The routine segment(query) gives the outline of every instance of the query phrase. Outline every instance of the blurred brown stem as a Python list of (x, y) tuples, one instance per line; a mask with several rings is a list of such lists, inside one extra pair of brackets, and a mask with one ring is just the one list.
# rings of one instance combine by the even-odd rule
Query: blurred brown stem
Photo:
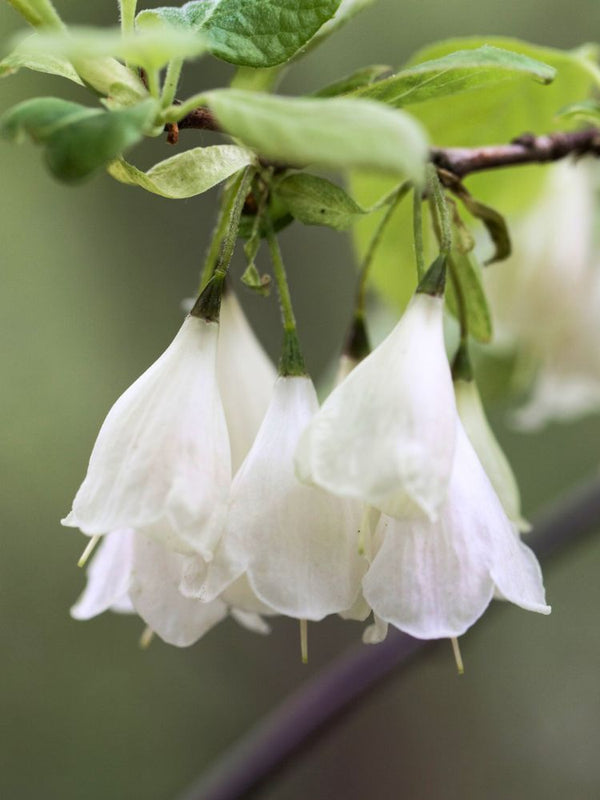
[[(284, 768), (300, 752), (314, 745), (320, 736), (330, 731), (372, 690), (410, 665), (415, 658), (431, 652), (440, 643), (417, 640), (396, 631), (391, 631), (386, 640), (379, 645), (359, 646), (344, 654), (297, 690), (276, 709), (263, 719), (184, 794), (179, 800), (239, 800), (245, 798)], [(545, 561), (589, 537), (600, 529), (600, 477), (585, 486), (576, 489), (541, 515), (527, 541), (541, 561)], [(503, 608), (498, 602), (496, 609)]]

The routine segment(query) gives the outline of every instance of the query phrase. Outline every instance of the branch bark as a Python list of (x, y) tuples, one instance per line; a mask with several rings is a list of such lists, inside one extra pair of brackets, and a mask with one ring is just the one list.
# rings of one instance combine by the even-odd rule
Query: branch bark
[[(407, 668), (416, 657), (432, 651), (440, 642), (424, 642), (393, 631), (383, 643), (370, 646), (360, 646), (343, 655), (294, 693), (277, 709), (260, 722), (212, 768), (182, 796), (179, 800), (241, 800), (285, 767), (299, 752), (314, 745), (319, 737), (333, 728), (357, 703), (386, 679), (398, 676), (400, 670)], [(573, 491), (561, 502), (553, 506), (539, 518), (526, 541), (543, 562), (580, 542), (600, 530), (600, 478)]]
[[(580, 131), (560, 132), (537, 136), (530, 134), (524, 134), (514, 139), (511, 143), (470, 148), (430, 148), (430, 160), (439, 168), (461, 179), (473, 173), (517, 165), (552, 162), (570, 156), (581, 157), (585, 155), (600, 157), (600, 130), (596, 128), (588, 128)], [(222, 132), (212, 112), (208, 108), (200, 107), (185, 115), (177, 124), (178, 130), (191, 129)]]

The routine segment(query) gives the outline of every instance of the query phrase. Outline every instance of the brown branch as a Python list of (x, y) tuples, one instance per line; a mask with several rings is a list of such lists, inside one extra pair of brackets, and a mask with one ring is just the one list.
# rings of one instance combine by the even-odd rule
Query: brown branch
[[(569, 132), (559, 132), (538, 136), (525, 134), (513, 140), (510, 144), (485, 146), (472, 148), (431, 148), (430, 155), (431, 160), (436, 166), (460, 179), (472, 173), (516, 165), (552, 162), (571, 155), (579, 157), (586, 155), (600, 156), (600, 130), (592, 127), (584, 130)], [(198, 107), (185, 116), (177, 123), (179, 129), (193, 129), (220, 132), (221, 130), (212, 112), (208, 108)]]
[(435, 165), (459, 178), (463, 178), (472, 173), (516, 165), (552, 162), (571, 155), (579, 157), (586, 155), (600, 156), (600, 129), (590, 128), (585, 130), (570, 132), (560, 132), (539, 136), (528, 134), (522, 135), (507, 145), (496, 145), (473, 148), (431, 148), (431, 160)]

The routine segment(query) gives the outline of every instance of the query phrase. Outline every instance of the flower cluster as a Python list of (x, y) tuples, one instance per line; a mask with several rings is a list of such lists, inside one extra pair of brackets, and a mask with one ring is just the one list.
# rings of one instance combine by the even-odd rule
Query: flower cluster
[(164, 641), (183, 646), (195, 641), (229, 613), (251, 630), (268, 631), (265, 616), (282, 614), (302, 620), (320, 620), (331, 613), (358, 620), (374, 617), (364, 634), (365, 642), (381, 641), (389, 624), (420, 638), (457, 637), (476, 621), (495, 595), (530, 610), (548, 613), (539, 565), (518, 532), (525, 529), (515, 479), (487, 423), (474, 382), (460, 378), (453, 382), (444, 346), (442, 297), (418, 291), (390, 336), (341, 380), (320, 408), (312, 381), (299, 368), (277, 375), (254, 337), (232, 292), (225, 292), (220, 317), (199, 300), (169, 348), (119, 399), (107, 416), (93, 450), (87, 474), (65, 523), (103, 540), (88, 572), (87, 588), (71, 613), (86, 619), (105, 610), (136, 612)]

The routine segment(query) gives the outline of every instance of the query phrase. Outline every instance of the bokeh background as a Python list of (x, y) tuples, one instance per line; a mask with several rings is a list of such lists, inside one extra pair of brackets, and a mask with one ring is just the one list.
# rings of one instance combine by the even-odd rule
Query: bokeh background
[[(139, 650), (140, 620), (107, 615), (85, 624), (71, 620), (67, 611), (85, 584), (76, 563), (85, 539), (59, 524), (82, 477), (97, 430), (112, 402), (163, 350), (181, 323), (180, 300), (193, 293), (214, 216), (216, 194), (173, 203), (99, 176), (77, 189), (61, 186), (48, 177), (37, 149), (0, 144), (0, 226), (2, 358), (0, 478), (0, 797), (9, 800), (166, 800), (172, 798), (268, 710), (345, 648), (357, 644), (361, 628), (335, 619), (310, 628), (310, 664), (300, 665), (296, 624), (276, 619), (270, 638), (256, 637), (227, 620), (192, 649), (179, 650), (155, 641), (147, 651)], [(419, 662), (371, 696), (324, 739), (256, 796), (268, 800), (396, 798), (588, 800), (600, 796), (600, 581), (600, 536), (563, 556), (546, 570), (546, 586), (554, 611), (548, 619), (510, 607), (483, 620), (462, 639), (467, 675), (457, 678), (449, 647)], [(309, 90), (367, 63), (399, 64), (421, 45), (448, 36), (482, 33), (515, 35), (541, 44), (570, 47), (600, 35), (596, 0), (510, 0), (382, 0), (289, 73), (283, 88), (290, 93)], [(334, 360), (351, 309), (353, 258), (349, 239), (332, 232), (294, 228), (284, 233), (283, 242), (309, 367), (318, 378)], [(492, 409), (493, 422), (519, 476), (528, 515), (596, 472), (600, 459), (600, 420), (592, 418), (532, 435), (516, 435), (505, 426), (502, 402)], [(82, 90), (24, 72), (0, 84), (0, 111), (24, 98), (47, 92), (88, 101)], [(267, 349), (275, 358), (279, 337), (276, 304), (244, 294), (242, 300)], [(56, 4), (69, 21), (114, 24), (116, 3), (62, 1)], [(229, 67), (203, 61), (189, 71), (184, 93), (227, 81)], [(16, 14), (5, 4), (0, 6), (1, 38), (20, 26)], [(169, 147), (157, 139), (137, 159), (167, 157)], [(186, 143), (210, 142), (210, 134), (188, 132)]]

